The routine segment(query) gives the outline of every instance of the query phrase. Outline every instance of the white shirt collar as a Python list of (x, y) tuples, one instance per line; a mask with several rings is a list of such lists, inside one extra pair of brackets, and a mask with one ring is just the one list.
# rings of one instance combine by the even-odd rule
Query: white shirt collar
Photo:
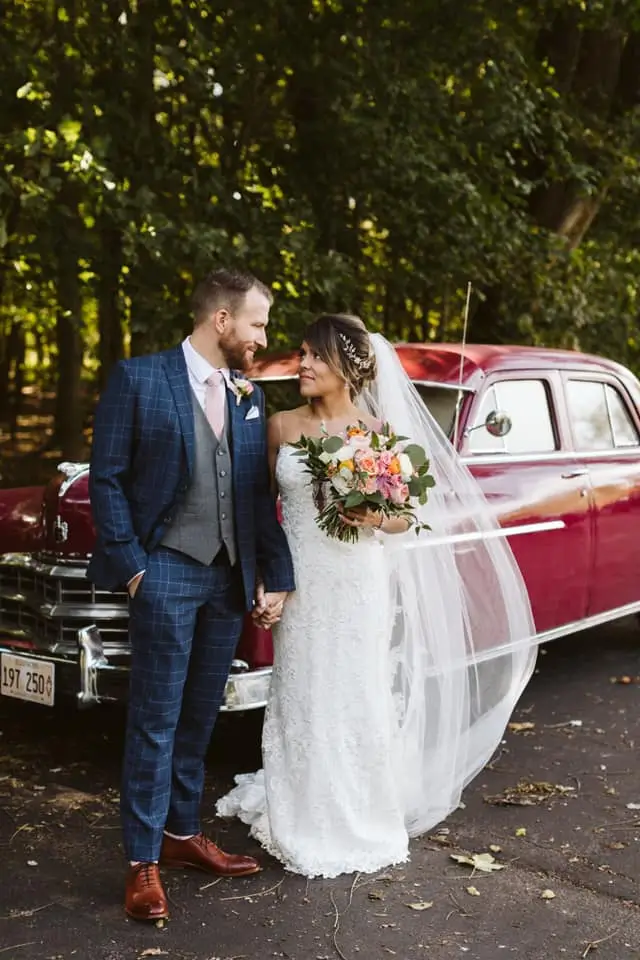
[[(182, 347), (186, 363), (189, 370), (197, 382), (204, 385), (207, 380), (216, 369), (193, 347), (189, 336), (182, 343)], [(230, 380), (230, 372), (228, 368), (220, 368), (227, 384)]]

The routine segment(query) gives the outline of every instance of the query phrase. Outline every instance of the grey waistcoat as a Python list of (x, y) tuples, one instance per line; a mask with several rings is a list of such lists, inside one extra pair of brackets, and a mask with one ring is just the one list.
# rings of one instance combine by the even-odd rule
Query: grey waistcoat
[(232, 564), (236, 563), (237, 553), (234, 529), (234, 518), (232, 472), (227, 423), (220, 442), (213, 431), (194, 393), (193, 397), (195, 454), (193, 474), (188, 491), (160, 542), (164, 545), (182, 553), (206, 565), (210, 565), (224, 543)]

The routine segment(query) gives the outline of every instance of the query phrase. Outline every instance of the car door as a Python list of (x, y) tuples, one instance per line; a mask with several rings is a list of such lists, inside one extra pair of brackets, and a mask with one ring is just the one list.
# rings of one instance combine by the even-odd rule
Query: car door
[[(561, 378), (556, 371), (506, 372), (489, 376), (474, 399), (466, 421), (462, 452), (487, 497), (495, 506), (496, 516), (502, 526), (514, 532), (508, 538), (527, 585), (538, 632), (545, 633), (582, 619), (586, 615), (592, 560), (592, 529), (588, 478), (583, 467), (570, 452), (570, 438), (566, 436)], [(483, 425), (489, 413), (497, 410), (507, 414), (513, 424), (510, 432), (502, 438), (491, 436)]]
[(595, 534), (593, 575), (588, 607), (589, 615), (597, 615), (640, 602), (640, 429), (636, 409), (622, 382), (612, 375), (564, 373), (564, 379), (568, 411), (576, 457), (588, 472), (593, 501)]

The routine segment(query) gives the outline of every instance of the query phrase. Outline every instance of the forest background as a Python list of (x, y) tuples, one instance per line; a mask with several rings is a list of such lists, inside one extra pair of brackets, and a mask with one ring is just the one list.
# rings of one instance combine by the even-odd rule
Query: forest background
[(562, 346), (605, 354), (640, 371), (640, 0), (228, 0), (3, 0), (0, 39), (0, 484), (39, 482), (57, 459), (87, 457), (92, 410), (110, 369), (119, 358), (170, 346), (189, 330), (189, 296), (195, 280), (217, 264), (247, 266), (275, 289), (269, 345), (276, 350), (293, 346), (310, 314), (327, 308), (353, 311), (394, 340), (459, 340), (467, 282), (473, 283), (469, 338), (473, 341)]

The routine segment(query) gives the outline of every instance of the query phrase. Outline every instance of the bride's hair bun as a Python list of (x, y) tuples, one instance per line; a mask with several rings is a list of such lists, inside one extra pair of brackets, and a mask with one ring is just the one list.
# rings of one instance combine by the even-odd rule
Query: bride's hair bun
[(358, 316), (347, 314), (323, 314), (314, 320), (307, 328), (304, 335), (304, 340), (330, 368), (333, 372), (348, 383), (352, 397), (357, 396), (376, 376), (376, 360), (367, 329), (363, 321)]

